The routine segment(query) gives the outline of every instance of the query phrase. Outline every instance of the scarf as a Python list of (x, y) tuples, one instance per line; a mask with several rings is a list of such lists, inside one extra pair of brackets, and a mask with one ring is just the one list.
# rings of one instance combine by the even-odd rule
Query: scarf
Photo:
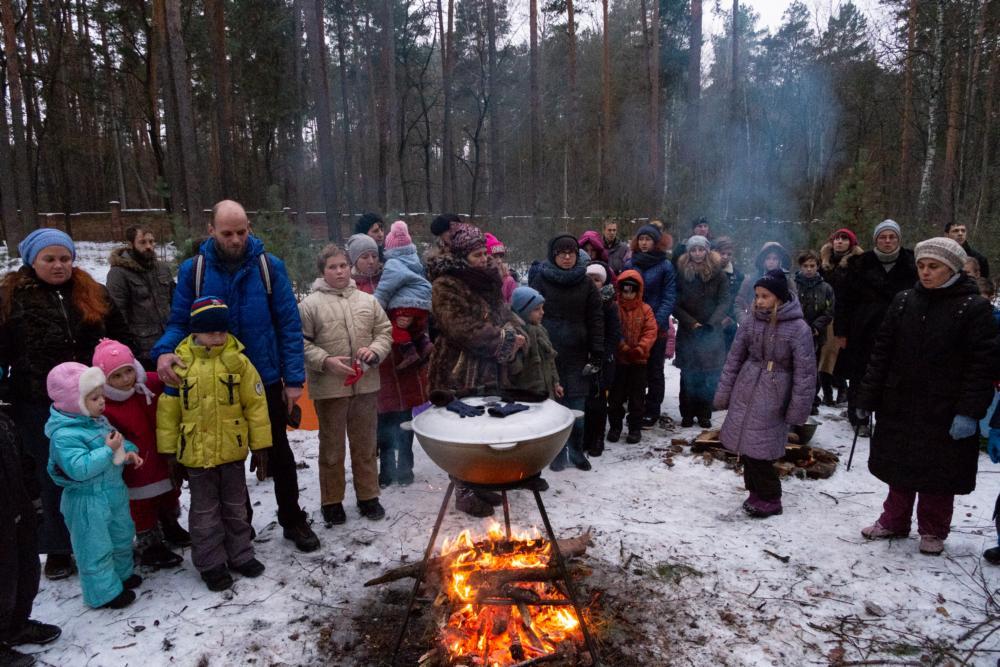
[(660, 250), (654, 250), (649, 252), (635, 252), (632, 256), (632, 264), (638, 269), (643, 272), (655, 265), (661, 263), (666, 260), (666, 253)]
[(144, 383), (137, 380), (131, 389), (123, 390), (112, 387), (110, 384), (105, 384), (103, 390), (104, 397), (117, 402), (123, 402), (127, 400), (137, 392), (142, 394), (145, 398), (147, 406), (152, 404), (152, 402), (155, 397), (153, 393)]
[(958, 282), (963, 276), (963, 272), (960, 271), (953, 274), (952, 277), (945, 282), (941, 285), (932, 289), (943, 289), (951, 286)]
[(564, 286), (576, 285), (586, 278), (586, 267), (579, 259), (573, 268), (567, 269), (562, 269), (547, 260), (542, 263), (541, 272), (544, 278), (553, 283)]
[(879, 250), (876, 246), (873, 250), (876, 256), (881, 263), (886, 273), (890, 272), (899, 257), (901, 246), (891, 253), (885, 253)]

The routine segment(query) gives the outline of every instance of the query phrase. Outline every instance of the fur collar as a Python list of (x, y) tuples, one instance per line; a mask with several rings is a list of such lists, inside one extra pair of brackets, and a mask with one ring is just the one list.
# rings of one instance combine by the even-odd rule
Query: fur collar
[[(825, 273), (834, 269), (833, 260), (833, 250), (832, 243), (828, 242), (822, 246), (820, 251), (821, 261), (821, 268)], [(838, 263), (838, 268), (846, 268), (850, 257), (862, 254), (865, 251), (858, 245), (854, 245), (848, 252), (843, 255)]]
[(720, 256), (716, 251), (711, 251), (706, 255), (706, 259), (699, 267), (690, 261), (689, 253), (684, 253), (678, 260), (678, 270), (684, 280), (689, 281), (693, 281), (696, 275), (700, 277), (702, 281), (707, 283), (719, 274), (722, 269), (722, 261)]

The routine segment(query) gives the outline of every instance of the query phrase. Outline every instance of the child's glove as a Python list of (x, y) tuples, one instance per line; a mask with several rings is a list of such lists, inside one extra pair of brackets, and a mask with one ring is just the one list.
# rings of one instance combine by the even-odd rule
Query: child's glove
[(454, 399), (446, 406), (446, 410), (450, 411), (457, 414), (462, 418), (482, 416), (486, 409), (482, 406), (473, 406), (465, 403), (458, 399)]
[(265, 481), (267, 477), (268, 459), (268, 454), (267, 450), (260, 450), (252, 452), (250, 462), (250, 471), (252, 472), (256, 471), (256, 476), (259, 481)]
[(948, 434), (955, 440), (959, 440), (973, 436), (977, 433), (977, 422), (974, 418), (962, 415), (955, 415)]
[(993, 463), (1000, 463), (1000, 428), (990, 428), (987, 448), (987, 452), (990, 458)]
[(522, 411), (528, 410), (530, 406), (516, 403), (505, 403), (507, 404), (494, 406), (488, 409), (488, 414), (494, 417), (504, 418)]
[(347, 387), (352, 386), (359, 381), (368, 367), (367, 365), (355, 359), (352, 366), (352, 373), (345, 378), (343, 386)]

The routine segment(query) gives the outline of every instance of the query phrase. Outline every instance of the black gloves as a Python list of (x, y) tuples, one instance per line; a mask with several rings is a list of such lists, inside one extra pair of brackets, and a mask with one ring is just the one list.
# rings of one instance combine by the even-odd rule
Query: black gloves
[(510, 415), (523, 411), (528, 410), (530, 406), (516, 403), (507, 403), (502, 405), (496, 405), (488, 409), (488, 414), (494, 417), (504, 418)]
[(462, 418), (480, 416), (484, 414), (485, 410), (484, 406), (473, 406), (465, 403), (457, 399), (455, 399), (446, 405), (446, 409), (457, 414)]
[(264, 450), (255, 451), (251, 453), (250, 466), (250, 471), (252, 472), (256, 471), (256, 476), (259, 481), (263, 481), (267, 479), (268, 456), (268, 452), (265, 448)]
[(429, 397), (430, 402), (436, 407), (446, 407), (455, 399), (454, 392), (440, 389), (435, 389), (430, 392)]

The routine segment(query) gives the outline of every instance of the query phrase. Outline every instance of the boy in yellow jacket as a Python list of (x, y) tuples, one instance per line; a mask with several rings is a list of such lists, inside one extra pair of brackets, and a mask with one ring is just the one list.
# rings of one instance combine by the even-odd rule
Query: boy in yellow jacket
[(190, 329), (192, 333), (177, 346), (176, 353), (183, 361), (174, 368), (182, 381), (179, 387), (166, 387), (157, 407), (157, 450), (169, 458), (172, 470), (181, 465), (189, 480), (191, 499), (189, 526), (192, 543), (192, 560), (210, 590), (221, 591), (233, 586), (230, 569), (248, 577), (258, 577), (266, 567), (255, 558), (246, 508), (247, 491), (244, 467), (247, 452), (251, 451), (251, 471), (258, 470), (258, 478), (265, 476), (268, 449), (273, 444), (264, 389), (258, 372), (242, 351), (244, 346), (228, 332), (228, 307), (217, 297), (207, 296), (195, 300), (191, 307)]

